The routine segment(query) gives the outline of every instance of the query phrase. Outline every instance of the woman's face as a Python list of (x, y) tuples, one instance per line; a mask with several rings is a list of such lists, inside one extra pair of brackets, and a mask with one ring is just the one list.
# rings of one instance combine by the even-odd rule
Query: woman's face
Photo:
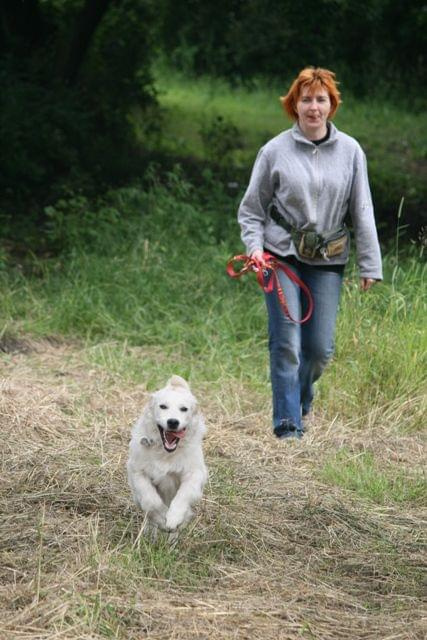
[(298, 100), (296, 106), (298, 117), (298, 122), (304, 134), (315, 139), (321, 134), (326, 135), (327, 131), (326, 123), (331, 109), (331, 103), (329, 95), (326, 89), (320, 87), (315, 89), (306, 87), (302, 89)]

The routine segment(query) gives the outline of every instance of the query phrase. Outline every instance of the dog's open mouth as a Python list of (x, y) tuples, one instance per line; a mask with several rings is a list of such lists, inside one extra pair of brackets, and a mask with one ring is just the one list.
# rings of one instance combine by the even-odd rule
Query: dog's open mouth
[(163, 444), (164, 448), (167, 452), (171, 452), (175, 451), (178, 445), (180, 439), (184, 438), (186, 432), (186, 428), (178, 431), (174, 431), (166, 430), (159, 425), (157, 425), (159, 429)]

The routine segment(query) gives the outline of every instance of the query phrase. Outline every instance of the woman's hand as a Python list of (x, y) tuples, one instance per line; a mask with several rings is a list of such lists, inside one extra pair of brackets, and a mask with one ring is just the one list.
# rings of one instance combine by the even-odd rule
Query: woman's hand
[(259, 265), (260, 268), (264, 268), (266, 266), (263, 255), (263, 251), (258, 249), (253, 252), (250, 257), (255, 262)]
[(370, 289), (377, 281), (375, 279), (367, 278), (360, 278), (360, 287), (362, 291), (366, 291)]

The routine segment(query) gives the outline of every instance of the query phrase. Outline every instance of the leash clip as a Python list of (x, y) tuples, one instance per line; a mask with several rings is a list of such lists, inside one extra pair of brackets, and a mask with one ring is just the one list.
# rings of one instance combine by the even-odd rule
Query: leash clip
[(327, 248), (325, 247), (321, 247), (320, 250), (320, 252), (324, 260), (328, 262), (330, 261), (329, 257), (327, 253)]

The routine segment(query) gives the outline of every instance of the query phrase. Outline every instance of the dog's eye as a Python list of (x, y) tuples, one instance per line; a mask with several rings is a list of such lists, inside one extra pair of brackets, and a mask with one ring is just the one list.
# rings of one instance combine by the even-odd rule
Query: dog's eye
[(184, 406), (182, 407), (180, 407), (180, 411), (183, 412), (187, 412), (188, 410), (188, 408)]
[(165, 410), (168, 408), (167, 405), (163, 404), (160, 404), (159, 407), (160, 409)]

